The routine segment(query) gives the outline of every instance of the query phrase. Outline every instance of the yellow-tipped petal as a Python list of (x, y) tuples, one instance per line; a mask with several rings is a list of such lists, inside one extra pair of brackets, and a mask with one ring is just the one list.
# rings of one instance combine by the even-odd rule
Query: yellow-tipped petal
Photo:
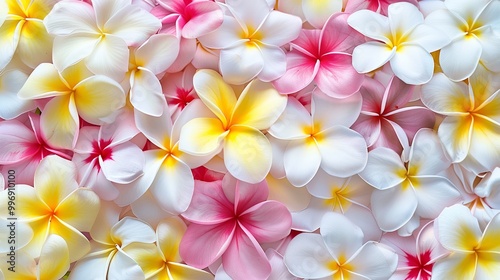
[(42, 248), (41, 254), (38, 265), (37, 278), (40, 279), (59, 279), (65, 275), (68, 270), (70, 266), (69, 259), (69, 253), (67, 245), (64, 239), (57, 235), (49, 235)]
[(196, 118), (185, 124), (181, 131), (179, 143), (179, 149), (184, 152), (194, 155), (208, 155), (212, 154), (214, 155), (219, 152), (222, 146), (222, 142), (228, 133), (224, 128), (220, 120), (213, 118)]
[(51, 10), (55, 4), (59, 1), (55, 0), (35, 0), (31, 1), (27, 0), (26, 2), (31, 4), (29, 4), (28, 12), (30, 17), (33, 18), (43, 19)]
[(236, 97), (232, 88), (226, 83), (225, 83), (220, 74), (213, 70), (204, 69), (197, 72), (193, 78), (193, 85), (198, 95), (203, 102), (222, 122), (225, 127), (228, 123), (236, 104)]
[(179, 248), (180, 242), (187, 228), (186, 224), (182, 220), (176, 216), (175, 216), (164, 219), (160, 222), (157, 228), (157, 244), (161, 251), (167, 262), (180, 262), (181, 260), (179, 253)]
[(184, 264), (176, 263), (168, 263), (168, 269), (169, 275), (171, 280), (182, 279), (189, 279), (206, 280), (210, 280), (215, 279), (213, 275), (203, 270), (194, 268)]
[[(85, 188), (79, 188), (66, 197), (57, 207), (55, 210), (55, 215), (60, 219), (69, 225), (81, 231), (86, 232), (90, 231), (98, 214), (100, 203), (99, 197), (92, 190)], [(85, 209), (85, 215), (82, 214), (81, 209)]]
[(76, 138), (79, 127), (79, 119), (74, 100), (73, 95), (67, 95), (65, 96), (61, 96), (55, 97), (46, 104), (41, 116), (41, 129), (50, 145), (54, 147), (58, 147), (68, 149), (72, 149), (76, 143)]
[(263, 130), (269, 128), (279, 117), (284, 110), (287, 104), (287, 96), (279, 94), (279, 92), (269, 83), (265, 83), (258, 80), (254, 80), (246, 86), (239, 98), (233, 113), (231, 120), (231, 124), (239, 124), (253, 127), (259, 130)]
[(29, 77), (24, 85), (18, 93), (18, 97), (25, 99), (37, 99), (49, 97), (54, 96), (65, 95), (70, 94), (72, 90), (62, 81), (57, 70), (54, 65), (48, 63), (44, 63), (36, 67)]
[(28, 66), (34, 68), (38, 66), (39, 64), (52, 61), (52, 45), (53, 39), (47, 32), (42, 20), (30, 19), (23, 26), (17, 50), (20, 59)]
[[(40, 201), (38, 197), (34, 188), (30, 186), (26, 185), (16, 185), (16, 209), (15, 213), (18, 218), (24, 221), (29, 222), (39, 219), (46, 215), (50, 212), (50, 208), (47, 205)], [(1, 192), (0, 199), (1, 205), (7, 205), (7, 191)], [(0, 210), (0, 216), (5, 218), (9, 216), (7, 211), (7, 207), (3, 207), (5, 208)]]
[(82, 233), (75, 229), (69, 226), (58, 218), (57, 216), (53, 216), (49, 223), (50, 227), (49, 234), (56, 234), (62, 237), (66, 242), (68, 247), (69, 253), (69, 261), (73, 262), (81, 258), (90, 251), (90, 244), (88, 240)]
[(134, 242), (124, 248), (123, 247), (123, 251), (135, 261), (140, 266), (144, 273), (147, 280), (148, 279), (156, 275), (165, 268), (165, 261), (163, 260), (160, 252), (156, 245), (151, 243), (144, 243)]

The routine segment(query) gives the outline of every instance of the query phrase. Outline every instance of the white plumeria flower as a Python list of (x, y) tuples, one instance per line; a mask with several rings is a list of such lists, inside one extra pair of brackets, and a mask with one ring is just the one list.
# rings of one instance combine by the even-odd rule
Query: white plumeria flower
[(285, 53), (280, 47), (297, 38), (301, 29), (302, 20), (298, 17), (273, 10), (265, 0), (256, 0), (252, 1), (242, 0), (227, 0), (225, 5), (221, 4), (227, 11), (222, 24), (219, 28), (212, 32), (199, 38), (203, 46), (215, 49), (220, 49), (220, 69), (224, 80), (232, 84), (243, 84), (256, 77), (267, 82), (278, 78), (286, 72), (286, 60)]
[[(269, 129), (269, 133), (276, 138), (289, 141), (283, 156), (284, 170), (289, 181), (295, 186), (301, 187), (307, 184), (315, 175), (320, 168), (332, 176), (349, 177), (359, 172), (365, 167), (367, 158), (367, 147), (364, 138), (358, 133), (349, 128), (359, 115), (361, 108), (361, 95), (358, 93), (344, 99), (337, 99), (313, 93), (312, 110), (311, 115), (304, 106), (293, 97), (289, 97), (286, 109), (273, 126)], [(332, 111), (337, 112), (333, 117)]]
[(70, 274), (69, 280), (102, 279), (145, 279), (144, 272), (136, 261), (124, 251), (129, 246), (141, 247), (145, 249), (156, 241), (155, 231), (146, 223), (136, 218), (130, 217), (126, 217), (119, 219), (121, 208), (110, 202), (103, 202), (101, 206), (96, 222), (90, 231), (92, 250), (86, 255), (77, 261)]
[(35, 109), (36, 105), (34, 101), (19, 98), (17, 94), (27, 80), (31, 70), (20, 63), (17, 59), (13, 59), (4, 70), (0, 70), (0, 118), (9, 120), (17, 117), (22, 114)]
[(361, 73), (368, 73), (382, 66), (388, 62), (396, 76), (406, 83), (418, 85), (426, 83), (432, 78), (434, 67), (434, 62), (430, 53), (440, 49), (449, 43), (450, 39), (438, 29), (424, 23), (424, 17), (417, 7), (407, 2), (400, 2), (389, 5), (387, 18), (373, 11), (363, 10), (353, 13), (348, 19), (348, 24), (363, 35), (375, 40), (357, 46), (353, 51), (352, 57), (354, 68)]
[(62, 1), (56, 4), (49, 14), (44, 19), (45, 26), (50, 34), (56, 36), (54, 40), (53, 57), (54, 63), (60, 71), (84, 59), (86, 65), (93, 73), (106, 75), (118, 81), (122, 80), (128, 69), (129, 55), (129, 46), (138, 46), (145, 41), (161, 27), (160, 21), (148, 12), (137, 6), (131, 4), (131, 0), (92, 0), (92, 5), (82, 1)]
[(453, 252), (447, 257), (438, 261), (433, 268), (433, 279), (496, 279), (500, 273), (500, 243), (497, 241), (500, 234), (500, 213), (493, 217), (484, 230), (480, 228), (478, 221), (471, 213), (467, 207), (457, 204), (443, 210), (435, 222), (435, 227), (439, 241), (443, 247)]
[(175, 36), (166, 34), (157, 34), (152, 36), (142, 45), (132, 52), (129, 63), (130, 101), (134, 108), (145, 114), (155, 116), (159, 116), (163, 113), (164, 103), (166, 102), (158, 76), (164, 73), (170, 65), (174, 62), (178, 55), (179, 51), (179, 41)]
[(393, 150), (382, 147), (372, 150), (369, 154), (367, 166), (359, 175), (368, 183), (377, 189), (373, 192), (371, 199), (372, 212), (380, 228), (385, 231), (394, 231), (399, 229), (411, 221), (411, 228), (404, 228), (405, 234), (410, 234), (419, 225), (418, 217), (433, 219), (437, 217), (444, 207), (451, 205), (459, 201), (460, 194), (449, 180), (439, 174), (450, 166), (450, 162), (436, 134), (431, 129), (422, 129), (417, 132), (410, 150), (408, 162), (403, 161)]
[(396, 269), (398, 258), (394, 251), (382, 244), (371, 241), (363, 243), (363, 234), (362, 230), (341, 214), (335, 213), (329, 213), (324, 215), (321, 223), (320, 234), (312, 233), (303, 233), (298, 235), (290, 241), (284, 256), (284, 261), (289, 270), (294, 276), (309, 279), (326, 279), (327, 276), (331, 279), (349, 279), (354, 278), (379, 280), (388, 279)]
[(471, 76), (480, 61), (489, 69), (496, 72), (500, 70), (500, 62), (498, 58), (500, 54), (500, 17), (498, 17), (500, 10), (500, 1), (484, 0), (469, 1), (463, 0), (444, 0), (445, 9), (438, 9), (427, 16), (425, 20), (427, 24), (434, 26), (442, 31), (452, 40), (450, 44), (442, 48), (439, 57), (439, 62), (442, 70), (451, 80), (458, 81), (463, 80)]

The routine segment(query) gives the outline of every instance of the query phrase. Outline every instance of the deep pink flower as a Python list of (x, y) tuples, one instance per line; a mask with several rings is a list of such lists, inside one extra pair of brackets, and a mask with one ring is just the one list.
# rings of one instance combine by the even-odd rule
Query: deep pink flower
[(370, 149), (378, 147), (387, 147), (393, 149), (397, 153), (401, 153), (403, 146), (408, 146), (415, 134), (421, 128), (433, 128), (435, 121), (435, 117), (432, 111), (422, 106), (407, 106), (413, 97), (414, 86), (408, 85), (403, 82), (397, 77), (393, 76), (385, 88), (379, 81), (372, 79), (366, 79), (360, 90), (363, 98), (363, 104), (361, 113), (358, 119), (354, 124), (352, 128), (364, 136)]
[(181, 112), (189, 103), (195, 99), (199, 99), (194, 89), (193, 82), (193, 77), (196, 71), (196, 68), (190, 64), (180, 72), (172, 73), (167, 73), (160, 81), (162, 86), (163, 92), (166, 98), (169, 109), (172, 115), (172, 120), (175, 121)]
[(291, 51), (286, 54), (287, 60), (287, 69), (285, 74), (280, 78), (273, 82), (274, 86), (283, 94), (290, 94), (301, 90), (314, 81), (321, 91), (332, 97), (343, 98), (351, 95), (358, 91), (363, 81), (364, 77), (353, 68), (351, 54), (353, 49), (357, 44), (361, 43), (362, 37), (356, 32), (348, 26), (347, 21), (348, 14), (342, 13), (337, 13), (330, 17), (324, 26), (322, 30), (307, 30), (303, 29), (297, 39), (291, 42)]
[(180, 255), (187, 264), (199, 268), (205, 268), (221, 257), (224, 270), (234, 279), (267, 279), (271, 272), (271, 266), (268, 259), (259, 243), (265, 243), (277, 241), (285, 237), (290, 233), (291, 223), (291, 214), (283, 204), (275, 201), (267, 201), (268, 187), (265, 181), (255, 184), (250, 184), (232, 179), (227, 176), (221, 181), (208, 182), (196, 181), (194, 195), (191, 205), (183, 215), (184, 218), (191, 222), (180, 244)]

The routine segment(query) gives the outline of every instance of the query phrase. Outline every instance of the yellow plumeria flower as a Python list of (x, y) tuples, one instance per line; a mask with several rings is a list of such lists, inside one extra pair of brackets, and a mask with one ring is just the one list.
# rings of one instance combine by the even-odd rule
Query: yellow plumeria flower
[(238, 98), (230, 85), (225, 83), (218, 72), (211, 70), (200, 70), (195, 75), (193, 79), (194, 88), (202, 101), (215, 115), (214, 117), (200, 118), (195, 118), (188, 122), (181, 130), (179, 145), (181, 151), (194, 155), (214, 155), (223, 150), (225, 167), (237, 179), (251, 183), (256, 183), (261, 181), (265, 178), (271, 167), (271, 146), (268, 140), (261, 131), (269, 128), (278, 118), (286, 107), (287, 97), (279, 94), (270, 83), (265, 83), (258, 80), (251, 81), (243, 90)]
[(214, 279), (213, 275), (205, 271), (191, 267), (182, 263), (179, 253), (179, 244), (187, 228), (184, 222), (178, 216), (173, 216), (163, 220), (158, 224), (156, 232), (156, 245), (152, 244), (145, 245), (136, 243), (130, 245), (123, 251), (130, 256), (140, 265), (146, 276), (146, 279), (165, 280), (188, 279), (207, 280)]
[(500, 273), (500, 244), (497, 239), (500, 233), (500, 215), (495, 215), (482, 232), (477, 219), (472, 214), (468, 208), (462, 205), (457, 204), (444, 210), (436, 220), (436, 227), (439, 241), (443, 247), (453, 252), (449, 256), (437, 262), (433, 268), (433, 279), (496, 279)]
[(54, 0), (3, 0), (0, 4), (0, 48), (2, 51), (0, 54), (0, 70), (4, 69), (6, 65), (10, 62), (16, 51), (19, 57), (24, 63), (33, 68), (37, 65), (43, 62), (48, 62), (51, 60), (52, 48), (52, 38), (47, 32), (43, 20), (52, 8), (56, 1)]
[[(44, 245), (50, 234), (57, 234), (65, 240), (69, 254), (69, 261), (73, 262), (85, 255), (90, 249), (89, 240), (80, 232), (87, 232), (91, 229), (100, 207), (99, 197), (90, 189), (79, 187), (76, 181), (76, 167), (72, 162), (53, 155), (44, 158), (40, 163), (34, 175), (34, 187), (26, 185), (16, 185), (16, 208), (15, 213), (18, 221), (27, 223), (33, 231), (33, 239), (22, 249), (33, 258), (40, 257)], [(0, 193), (1, 205), (6, 205), (8, 191), (6, 190)], [(7, 216), (6, 210), (2, 209), (0, 213), (1, 218)], [(65, 260), (56, 259), (54, 265)]]
[(18, 93), (18, 96), (24, 99), (39, 99), (53, 97), (43, 108), (41, 118), (41, 129), (49, 143), (54, 146), (71, 149), (75, 145), (78, 134), (79, 124), (79, 116), (87, 122), (98, 125), (112, 121), (116, 111), (125, 105), (125, 94), (121, 85), (109, 77), (101, 75), (94, 75), (81, 63), (71, 66), (60, 72), (56, 68), (53, 64), (43, 63), (34, 70)]

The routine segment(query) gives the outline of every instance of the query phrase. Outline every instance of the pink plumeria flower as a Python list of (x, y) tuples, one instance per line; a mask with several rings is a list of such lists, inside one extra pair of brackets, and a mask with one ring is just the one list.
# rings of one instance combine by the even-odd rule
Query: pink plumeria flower
[(498, 241), (498, 237), (500, 230), (500, 214), (495, 215), (484, 229), (480, 227), (478, 221), (472, 214), (468, 208), (460, 204), (456, 204), (443, 210), (435, 222), (438, 239), (442, 246), (452, 252), (449, 256), (438, 261), (433, 267), (433, 278), (438, 279), (462, 279), (466, 280), (479, 279), (496, 279), (500, 270), (500, 263), (497, 261), (500, 254), (500, 244)]
[(394, 75), (386, 86), (374, 79), (366, 78), (364, 83), (360, 90), (363, 98), (363, 106), (360, 116), (353, 125), (352, 128), (360, 133), (366, 140), (370, 149), (378, 147), (389, 147), (397, 153), (401, 153), (411, 142), (416, 132), (421, 128), (433, 128), (435, 121), (434, 113), (425, 107), (421, 106), (406, 106), (411, 100), (414, 91), (414, 87), (403, 82)]
[(412, 4), (418, 7), (418, 0), (347, 0), (345, 8), (345, 12), (352, 13), (361, 10), (370, 10), (381, 14), (387, 16), (388, 14), (388, 8), (391, 4), (399, 2), (407, 2)]
[(347, 97), (358, 91), (364, 79), (363, 75), (357, 73), (352, 66), (352, 61), (351, 54), (354, 47), (362, 41), (362, 37), (348, 26), (347, 21), (348, 14), (339, 13), (330, 17), (321, 30), (309, 30), (303, 29), (298, 38), (291, 43), (291, 51), (286, 54), (287, 60), (287, 69), (285, 74), (273, 82), (274, 86), (282, 93), (287, 94), (299, 91), (303, 89), (313, 81), (319, 88), (323, 92), (332, 97), (341, 98)]
[(471, 76), (480, 62), (490, 70), (495, 72), (500, 71), (500, 64), (497, 59), (500, 54), (500, 49), (496, 47), (500, 44), (500, 18), (497, 16), (500, 11), (500, 4), (498, 1), (480, 0), (472, 2), (457, 0), (445, 0), (444, 3), (445, 8), (436, 10), (426, 17), (426, 23), (432, 25), (441, 30), (452, 40), (450, 44), (442, 48), (439, 57), (439, 62), (443, 71), (451, 80), (456, 81), (463, 80)]
[(397, 255), (387, 246), (373, 241), (363, 242), (364, 232), (343, 215), (336, 213), (328, 213), (323, 216), (321, 224), (320, 233), (303, 233), (296, 236), (289, 244), (284, 256), (284, 261), (290, 272), (295, 276), (308, 279), (347, 279), (355, 278), (362, 279), (388, 279), (396, 269), (398, 260)]
[(77, 164), (79, 175), (79, 183), (93, 189), (98, 194), (101, 199), (108, 200), (112, 200), (116, 199), (119, 193), (113, 183), (126, 184), (130, 183), (143, 175), (143, 169), (145, 164), (145, 160), (143, 152), (140, 147), (130, 141), (133, 138), (139, 133), (132, 120), (123, 119), (112, 124), (106, 125), (100, 127), (90, 126), (86, 126), (81, 129), (79, 137), (74, 150), (74, 155), (72, 161)]
[(432, 269), (436, 261), (446, 256), (450, 253), (440, 245), (434, 233), (434, 227), (432, 222), (429, 222), (419, 229), (412, 235), (407, 237), (403, 237), (395, 233), (388, 233), (383, 236), (380, 242), (388, 245), (393, 248), (398, 255), (398, 267), (390, 279), (393, 280), (403, 279), (410, 280), (430, 280), (432, 275)]
[(24, 184), (33, 185), (33, 180), (36, 168), (41, 160), (47, 156), (54, 154), (66, 159), (71, 159), (71, 152), (66, 150), (59, 149), (54, 147), (48, 143), (46, 138), (40, 128), (40, 116), (32, 113), (28, 114), (29, 120), (27, 126), (16, 119), (0, 122), (0, 133), (3, 137), (0, 137), (0, 169), (4, 176), (8, 176), (8, 170), (16, 170), (16, 184)]
[(275, 201), (266, 201), (268, 194), (268, 188), (265, 181), (255, 184), (249, 184), (241, 181), (237, 181), (226, 175), (223, 181), (207, 182), (196, 181), (196, 185), (193, 202), (183, 216), (190, 224), (180, 244), (180, 255), (187, 264), (199, 268), (205, 268), (221, 257), (224, 270), (234, 279), (265, 279), (271, 274), (271, 266), (260, 244), (277, 241), (285, 237), (290, 233), (291, 217), (285, 206)]
[(447, 169), (451, 163), (444, 150), (437, 136), (432, 130), (424, 128), (418, 131), (410, 149), (408, 159), (403, 159), (391, 149), (380, 147), (372, 150), (369, 154), (367, 167), (358, 175), (375, 188), (371, 198), (372, 211), (379, 226), (382, 230), (389, 232), (399, 230), (401, 235), (408, 235), (420, 225), (419, 218), (433, 219), (437, 217), (444, 207), (452, 205), (460, 200), (460, 194), (452, 183), (440, 173)]
[(350, 16), (348, 20), (349, 25), (367, 37), (375, 40), (360, 45), (355, 48), (352, 55), (354, 68), (361, 73), (368, 73), (382, 66), (388, 62), (396, 76), (406, 83), (418, 85), (426, 83), (433, 77), (434, 62), (430, 53), (440, 49), (449, 43), (450, 39), (437, 28), (424, 23), (424, 17), (417, 7), (407, 2), (393, 3), (388, 7), (388, 17), (384, 16), (372, 11), (366, 10), (357, 11)]
[(169, 74), (171, 73), (167, 73), (160, 81), (162, 86), (163, 92), (166, 98), (169, 109), (172, 114), (172, 119), (175, 121), (181, 112), (189, 103), (195, 99), (199, 99), (194, 89), (193, 83), (193, 79), (196, 69), (193, 65), (189, 64), (185, 69), (180, 72)]
[[(356, 94), (344, 99), (336, 99), (318, 94), (313, 94), (312, 110), (311, 114), (295, 99), (290, 97), (284, 112), (268, 132), (275, 138), (289, 141), (283, 156), (284, 169), (288, 180), (295, 186), (301, 187), (307, 184), (316, 174), (320, 168), (331, 175), (341, 177), (349, 177), (361, 171), (366, 166), (367, 152), (366, 143), (362, 136), (349, 128), (354, 122), (358, 116), (361, 108), (361, 96)], [(333, 117), (331, 111), (337, 112)]]
[(302, 21), (298, 17), (273, 10), (265, 0), (248, 1), (244, 0), (227, 0), (225, 4), (221, 4), (226, 11), (222, 25), (211, 33), (199, 38), (201, 43), (208, 48), (220, 49), (220, 71), (225, 80), (232, 84), (244, 84), (255, 78), (265, 81), (275, 80), (285, 73), (286, 67), (286, 60), (285, 53), (280, 47), (297, 38), (301, 29)]

